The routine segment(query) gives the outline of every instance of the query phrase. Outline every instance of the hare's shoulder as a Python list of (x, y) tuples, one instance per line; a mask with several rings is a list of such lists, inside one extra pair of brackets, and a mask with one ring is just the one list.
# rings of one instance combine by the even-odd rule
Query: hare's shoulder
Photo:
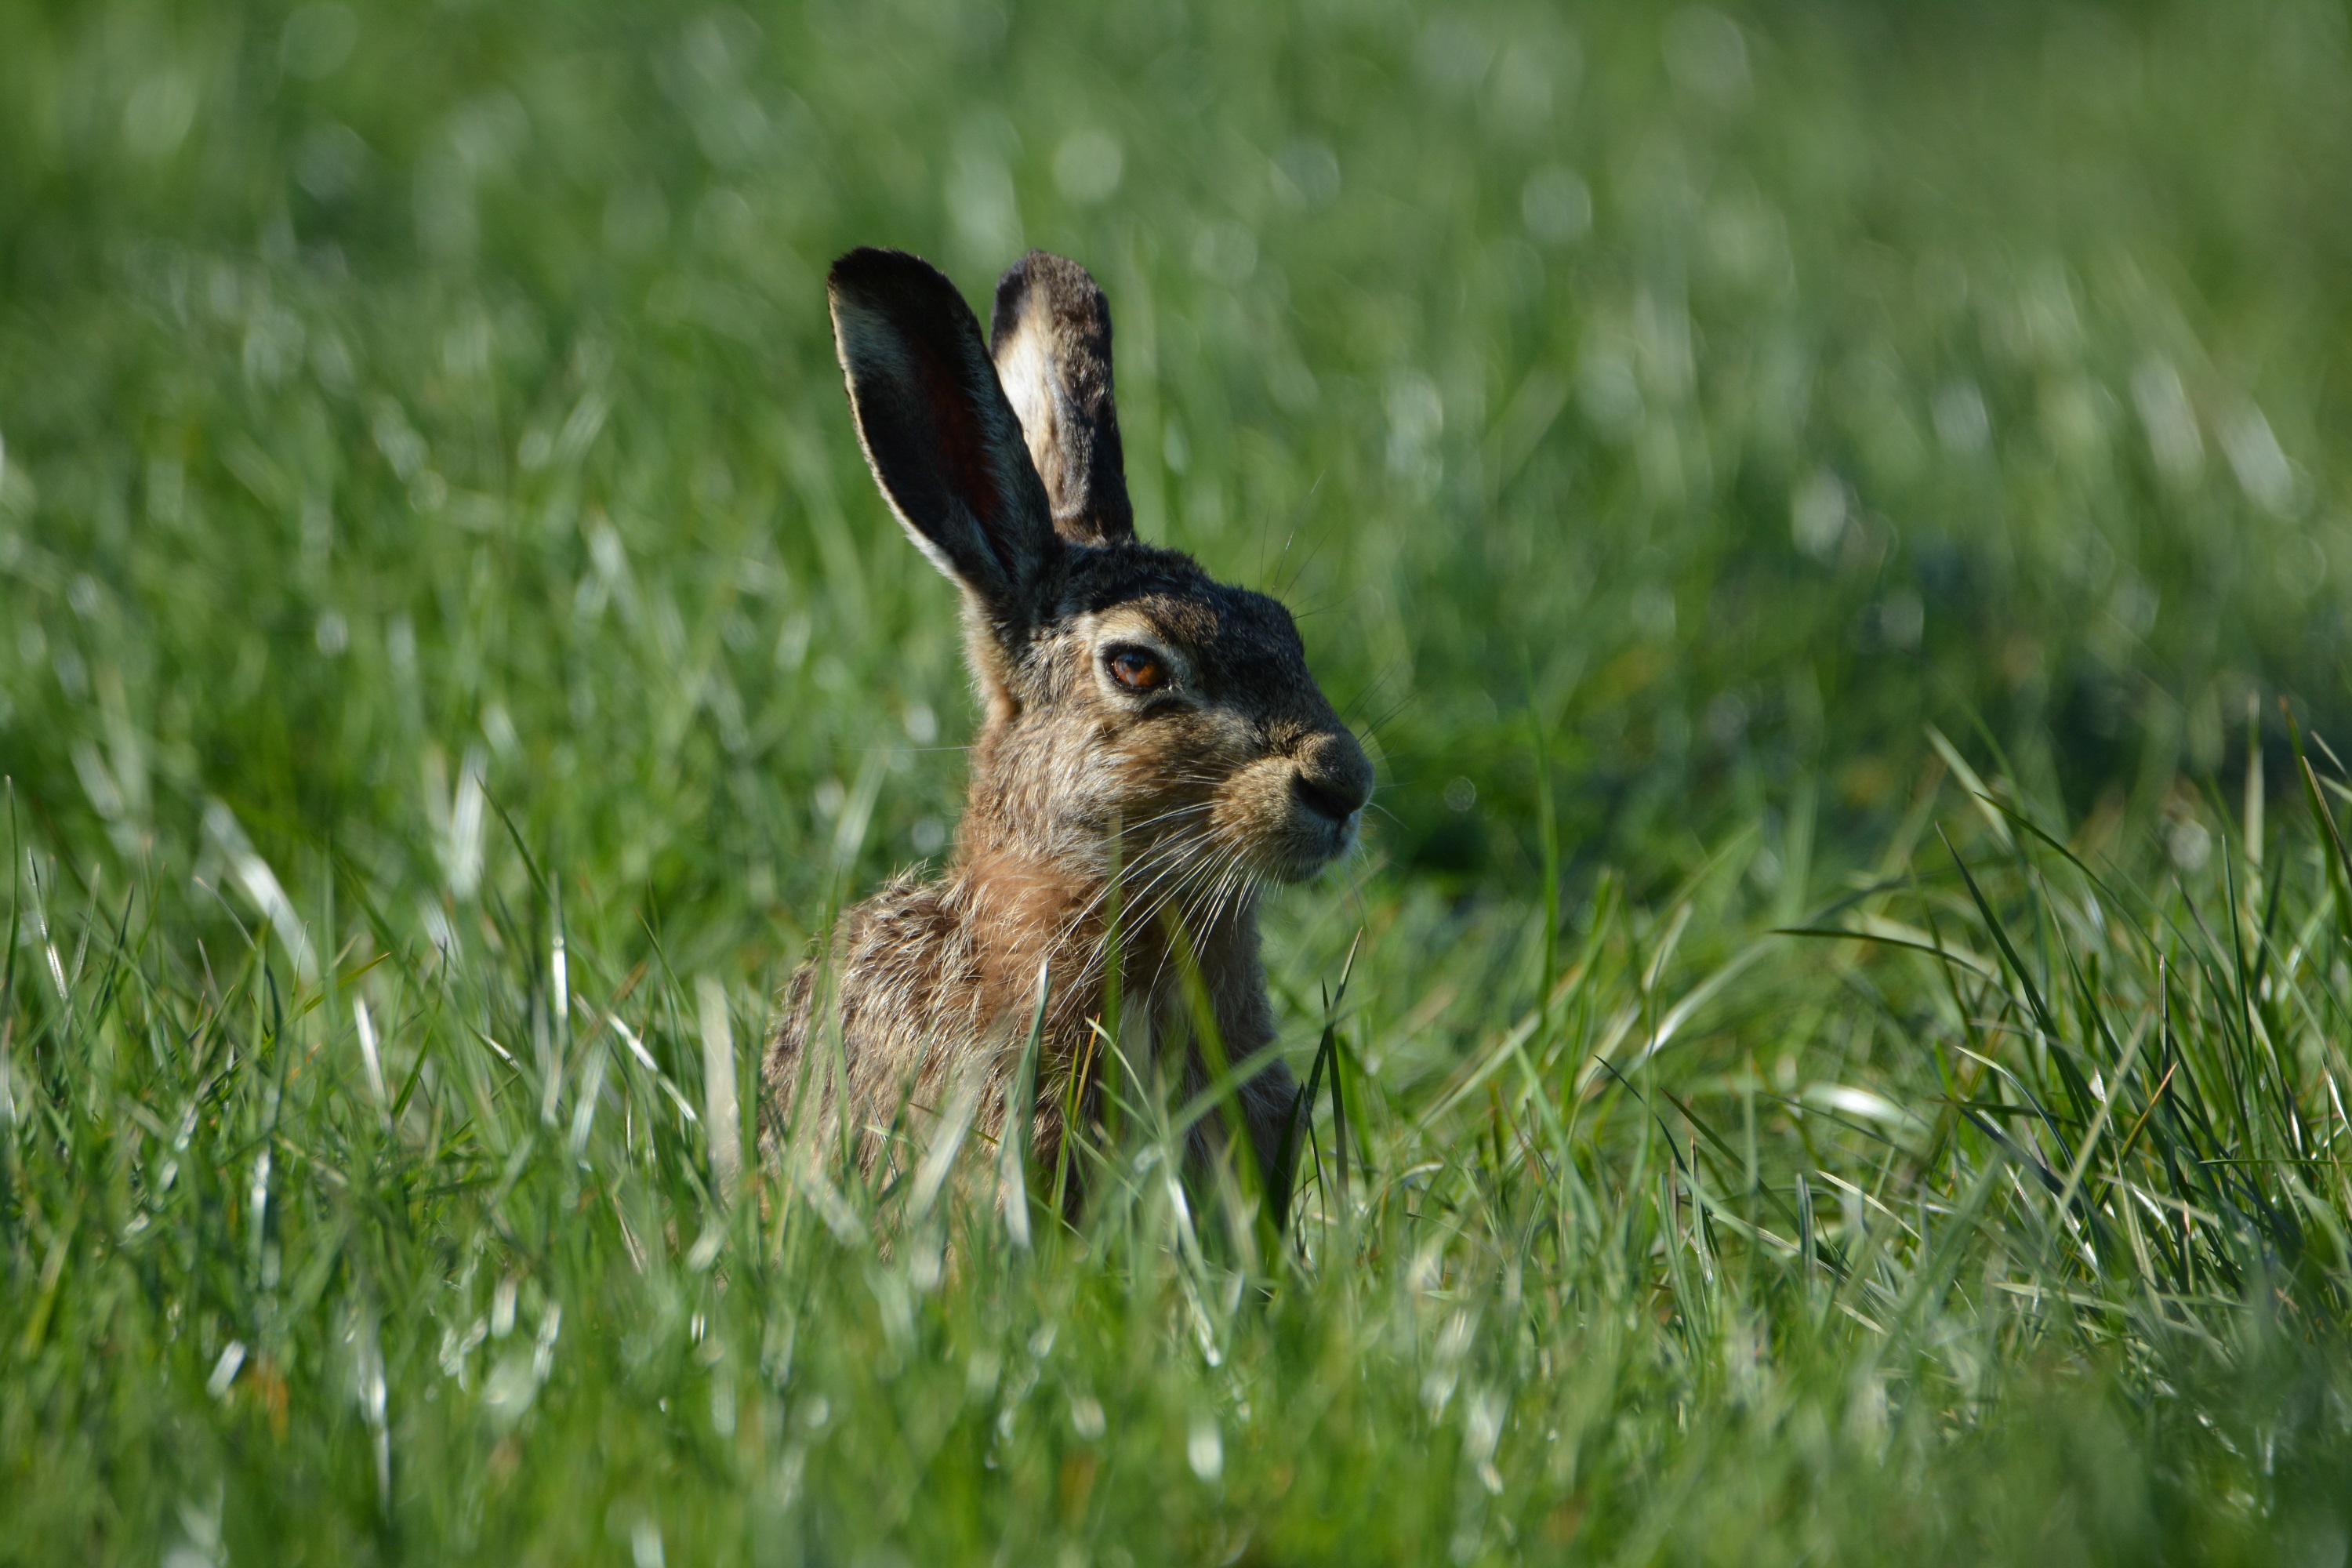
[(842, 919), (844, 963), (864, 953), (933, 948), (954, 943), (961, 938), (961, 921), (944, 882), (918, 869), (903, 872), (847, 911)]
[(927, 1012), (937, 996), (967, 984), (971, 953), (969, 931), (945, 884), (911, 872), (899, 876), (846, 912), (837, 959), (845, 1026), (879, 1011), (908, 1019)]
[(852, 1042), (883, 1020), (913, 1021), (969, 964), (969, 942), (941, 884), (908, 871), (841, 914), (829, 952), (818, 951), (804, 960), (789, 983), (772, 1052), (771, 1069), (790, 1065), (820, 1009), (836, 1016)]

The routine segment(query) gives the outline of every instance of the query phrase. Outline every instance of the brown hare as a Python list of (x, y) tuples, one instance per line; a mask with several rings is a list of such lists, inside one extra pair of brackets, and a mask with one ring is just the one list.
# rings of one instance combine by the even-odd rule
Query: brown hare
[[(1239, 1064), (1275, 1038), (1259, 953), (1258, 901), (1268, 884), (1307, 879), (1351, 847), (1373, 783), (1369, 761), (1312, 679), (1292, 616), (1273, 598), (1215, 582), (1187, 556), (1136, 539), (1113, 398), (1109, 310), (1093, 278), (1069, 259), (1032, 251), (999, 282), (989, 343), (951, 281), (914, 255), (861, 247), (833, 265), (827, 296), (854, 418), (872, 473), (914, 543), (961, 588), (967, 657), (985, 716), (971, 752), (968, 803), (944, 877), (903, 876), (843, 916), (826, 957), (805, 963), (791, 984), (764, 1068), (771, 1152), (784, 1131), (814, 1149), (837, 1146), (845, 1104), (859, 1165), (873, 1167), (901, 1105), (938, 1111), (956, 1084), (980, 1086), (976, 1130), (996, 1137), (1046, 976), (1032, 1117), (1034, 1157), (1052, 1169), (1072, 1102), (1083, 1126), (1099, 1112), (1108, 951), (1119, 952), (1120, 1058), (1194, 1094), (1212, 1082), (1198, 1021), (1205, 1009), (1227, 1060)], [(1275, 1180), (1297, 1090), (1288, 1068), (1273, 1060), (1240, 1089), (1237, 1100), (1261, 1169)], [(1194, 1131), (1195, 1160), (1214, 1134)]]

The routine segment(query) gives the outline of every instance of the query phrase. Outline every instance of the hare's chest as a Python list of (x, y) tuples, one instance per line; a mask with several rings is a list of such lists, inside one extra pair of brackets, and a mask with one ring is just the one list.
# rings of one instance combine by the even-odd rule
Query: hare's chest
[(1181, 1085), (1188, 1094), (1197, 1092), (1210, 1082), (1212, 1062), (1235, 1063), (1263, 1047), (1272, 1036), (1263, 1022), (1266, 1010), (1263, 996), (1238, 996), (1181, 975), (1164, 974), (1149, 981), (1128, 1010), (1122, 1033), (1128, 1058), (1172, 1086)]

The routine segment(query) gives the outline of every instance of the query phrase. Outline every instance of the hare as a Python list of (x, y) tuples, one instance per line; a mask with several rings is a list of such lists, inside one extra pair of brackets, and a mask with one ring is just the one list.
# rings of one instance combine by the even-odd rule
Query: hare
[[(1051, 1169), (1074, 1103), (1084, 1126), (1099, 1112), (1110, 951), (1118, 951), (1121, 1058), (1195, 1094), (1215, 1079), (1199, 1023), (1205, 1012), (1226, 1063), (1244, 1063), (1276, 1036), (1259, 952), (1258, 905), (1269, 884), (1308, 879), (1352, 847), (1373, 784), (1370, 763), (1312, 679), (1292, 616), (1273, 598), (1216, 582), (1188, 556), (1136, 539), (1113, 397), (1110, 319), (1103, 293), (1082, 266), (1034, 250), (1001, 279), (988, 342), (952, 282), (912, 254), (861, 247), (834, 263), (827, 287), (836, 347), (863, 451), (886, 499), (915, 545), (960, 587), (968, 664), (984, 717), (970, 754), (969, 795), (950, 866), (937, 880), (906, 873), (841, 918), (828, 954), (807, 962), (790, 984), (763, 1069), (771, 1158), (785, 1133), (815, 1147), (836, 1147), (845, 1110), (859, 1165), (872, 1169), (901, 1105), (937, 1111), (956, 1084), (980, 1085), (977, 1130), (995, 1138), (1043, 993), (1031, 1151)], [(1272, 1059), (1236, 1095), (1259, 1168), (1275, 1185), (1297, 1091), (1293, 1074)], [(1213, 1117), (1193, 1131), (1191, 1159), (1211, 1153)]]

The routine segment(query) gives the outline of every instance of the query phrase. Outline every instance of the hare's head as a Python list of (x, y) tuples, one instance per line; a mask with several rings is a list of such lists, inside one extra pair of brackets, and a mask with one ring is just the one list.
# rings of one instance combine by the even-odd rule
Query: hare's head
[(1113, 399), (1108, 310), (1095, 281), (1075, 262), (1035, 251), (1007, 271), (997, 290), (990, 347), (956, 288), (931, 266), (906, 253), (864, 248), (835, 262), (828, 284), (836, 343), (863, 447), (883, 491), (915, 543), (962, 589), (968, 654), (987, 718), (974, 750), (971, 807), (961, 833), (964, 856), (1045, 859), (1073, 869), (1099, 869), (1115, 833), (1137, 876), (1242, 897), (1264, 880), (1309, 878), (1350, 847), (1372, 784), (1369, 762), (1311, 678), (1292, 616), (1273, 598), (1215, 582), (1189, 557), (1135, 539)]

